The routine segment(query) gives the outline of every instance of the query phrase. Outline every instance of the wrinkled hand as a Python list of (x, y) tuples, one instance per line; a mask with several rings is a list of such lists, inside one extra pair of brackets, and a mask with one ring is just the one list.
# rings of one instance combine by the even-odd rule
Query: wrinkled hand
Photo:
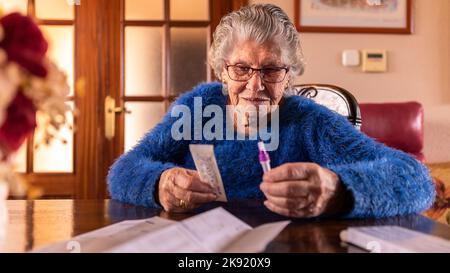
[(186, 212), (198, 207), (205, 203), (214, 201), (217, 197), (214, 193), (213, 188), (207, 183), (201, 181), (197, 171), (175, 167), (177, 168), (172, 168), (165, 171), (161, 174), (158, 191), (160, 203), (164, 209), (169, 212)]
[(336, 213), (339, 207), (338, 204), (343, 202), (341, 200), (344, 188), (336, 174), (330, 170), (322, 167), (314, 163), (286, 163), (265, 173), (260, 188), (268, 199), (264, 203), (267, 208), (272, 211), (279, 214), (290, 217), (314, 217), (325, 213), (330, 214)]

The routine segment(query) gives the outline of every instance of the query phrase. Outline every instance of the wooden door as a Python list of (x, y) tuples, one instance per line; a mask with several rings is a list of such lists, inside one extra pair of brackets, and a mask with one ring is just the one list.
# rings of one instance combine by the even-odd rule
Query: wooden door
[[(38, 148), (31, 137), (19, 153), (17, 170), (35, 185), (44, 188), (44, 197), (63, 197), (89, 199), (107, 197), (106, 176), (110, 166), (118, 156), (132, 147), (142, 135), (156, 124), (167, 110), (173, 99), (198, 83), (212, 80), (212, 74), (206, 63), (207, 51), (213, 31), (223, 15), (246, 4), (245, 0), (48, 0), (0, 0), (0, 5), (6, 12), (18, 10), (35, 18), (51, 44), (49, 54), (66, 73), (72, 90), (67, 102), (76, 109), (77, 115), (71, 119), (75, 130), (64, 129), (60, 134), (68, 143), (64, 145), (56, 141), (49, 147), (41, 144)], [(115, 119), (113, 136), (107, 131), (105, 125), (105, 100), (110, 97), (116, 104), (113, 110)]]
[(116, 157), (132, 148), (145, 133), (156, 125), (167, 111), (170, 104), (176, 97), (185, 92), (190, 90), (199, 83), (213, 80), (213, 74), (207, 64), (207, 53), (212, 37), (212, 33), (223, 15), (242, 6), (247, 4), (247, 1), (193, 0), (155, 0), (151, 2), (140, 0), (120, 0), (121, 11), (120, 40), (120, 52), (121, 66), (119, 78), (121, 88), (111, 95), (122, 110), (117, 114), (115, 138), (111, 140), (116, 148)]

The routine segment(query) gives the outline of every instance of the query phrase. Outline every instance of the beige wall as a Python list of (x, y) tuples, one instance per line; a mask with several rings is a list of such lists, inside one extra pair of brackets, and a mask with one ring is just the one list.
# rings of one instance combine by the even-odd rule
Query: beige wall
[[(391, 102), (415, 100), (421, 102), (425, 109), (425, 154), (428, 162), (437, 162), (450, 161), (450, 0), (413, 0), (414, 4), (413, 10), (415, 30), (413, 35), (352, 34), (314, 33), (305, 33), (301, 34), (304, 53), (307, 61), (307, 67), (304, 75), (296, 79), (296, 83), (310, 83), (315, 82), (335, 84), (350, 90), (360, 102)], [(363, 73), (360, 68), (343, 67), (340, 62), (342, 51), (346, 49), (369, 49), (378, 48), (388, 50), (388, 73)], [(293, 0), (250, 0), (251, 3), (271, 2), (280, 6), (293, 18), (294, 14)]]

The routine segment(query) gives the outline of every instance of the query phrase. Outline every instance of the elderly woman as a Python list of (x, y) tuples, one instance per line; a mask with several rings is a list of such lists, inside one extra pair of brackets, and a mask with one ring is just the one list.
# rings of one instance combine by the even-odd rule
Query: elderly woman
[[(247, 198), (267, 199), (263, 203), (272, 212), (291, 217), (341, 216), (346, 217), (381, 217), (406, 214), (425, 210), (432, 204), (435, 194), (434, 187), (426, 168), (411, 156), (378, 143), (357, 130), (344, 118), (304, 97), (288, 95), (292, 79), (303, 72), (302, 54), (298, 33), (286, 14), (278, 7), (267, 4), (247, 6), (224, 17), (215, 31), (214, 38), (209, 54), (209, 62), (222, 83), (202, 84), (178, 98), (171, 108), (183, 105), (195, 112), (194, 102), (197, 97), (202, 99), (202, 109), (208, 105), (244, 107), (251, 106), (279, 106), (277, 120), (271, 119), (269, 127), (275, 122), (279, 131), (278, 148), (269, 152), (273, 169), (263, 174), (258, 158), (257, 140), (192, 138), (176, 140), (171, 133), (172, 127), (177, 120), (170, 113), (131, 150), (119, 158), (112, 167), (108, 176), (109, 188), (112, 198), (129, 203), (157, 208), (163, 207), (166, 211), (183, 212), (190, 210), (217, 199), (211, 186), (200, 179), (189, 150), (189, 143), (213, 144), (216, 157), (228, 199)], [(249, 115), (243, 115), (248, 124)], [(235, 114), (233, 121), (240, 123)], [(249, 134), (247, 129), (239, 133)]]

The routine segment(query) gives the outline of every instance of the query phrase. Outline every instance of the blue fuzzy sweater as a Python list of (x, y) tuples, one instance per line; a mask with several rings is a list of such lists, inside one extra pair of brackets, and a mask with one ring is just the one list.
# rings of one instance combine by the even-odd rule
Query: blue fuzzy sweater
[[(269, 152), (272, 168), (288, 162), (314, 162), (335, 172), (353, 197), (353, 206), (347, 217), (382, 217), (407, 214), (422, 211), (431, 206), (435, 196), (434, 187), (426, 167), (407, 154), (378, 143), (357, 130), (343, 117), (306, 98), (298, 96), (285, 97), (279, 112), (279, 147), (275, 151)], [(132, 204), (160, 208), (156, 195), (160, 176), (163, 171), (175, 167), (196, 169), (188, 147), (189, 143), (213, 144), (216, 157), (228, 199), (251, 198), (265, 198), (259, 188), (262, 178), (262, 170), (258, 160), (257, 140), (182, 140), (176, 141), (171, 136), (171, 126), (179, 118), (171, 117), (170, 110), (159, 124), (144, 136), (142, 140), (131, 150), (119, 158), (112, 166), (108, 175), (109, 190), (113, 199)], [(177, 99), (174, 105), (187, 105), (193, 113), (193, 97), (202, 97), (203, 107), (212, 104), (225, 108), (228, 97), (222, 94), (222, 87), (219, 82), (200, 85)]]

